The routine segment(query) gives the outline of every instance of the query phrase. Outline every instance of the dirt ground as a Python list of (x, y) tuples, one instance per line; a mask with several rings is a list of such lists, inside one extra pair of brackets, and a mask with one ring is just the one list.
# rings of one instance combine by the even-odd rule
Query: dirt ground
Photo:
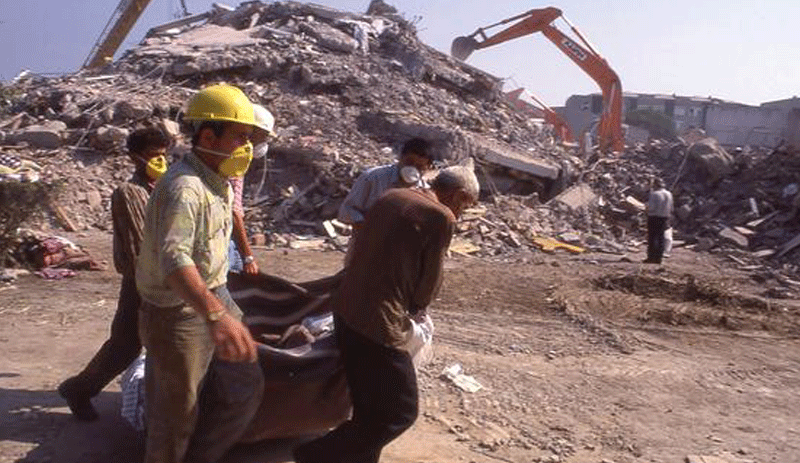
[[(747, 274), (710, 255), (678, 248), (662, 267), (640, 264), (643, 254), (611, 255), (529, 254), (482, 259), (455, 255), (447, 261), (444, 287), (430, 310), (436, 326), (434, 359), (420, 371), (421, 415), (414, 427), (386, 449), (382, 461), (389, 463), (422, 463), (563, 462), (576, 463), (683, 462), (688, 455), (716, 456), (727, 462), (800, 462), (800, 305), (793, 300), (763, 298), (765, 288)], [(28, 274), (0, 291), (0, 462), (131, 463), (142, 461), (142, 439), (119, 417), (120, 389), (114, 382), (94, 401), (102, 418), (90, 424), (75, 421), (55, 391), (59, 382), (80, 369), (106, 338), (115, 307), (119, 278), (110, 266), (106, 272), (82, 272), (75, 278), (49, 282)], [(343, 260), (341, 252), (263, 251), (257, 255), (264, 270), (299, 282), (335, 273)], [(291, 440), (236, 447), (224, 463), (288, 462)], [(110, 260), (110, 235), (104, 232), (64, 235), (89, 249), (98, 258)], [(476, 392), (465, 392), (441, 376), (443, 369), (456, 364), (484, 387)]]

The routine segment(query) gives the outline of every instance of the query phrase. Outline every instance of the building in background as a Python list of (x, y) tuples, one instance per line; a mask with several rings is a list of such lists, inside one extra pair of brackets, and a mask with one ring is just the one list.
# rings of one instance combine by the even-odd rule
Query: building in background
[[(636, 110), (649, 110), (665, 115), (673, 121), (676, 132), (680, 135), (692, 129), (703, 129), (707, 135), (716, 138), (723, 146), (754, 146), (775, 147), (783, 141), (800, 147), (800, 97), (764, 103), (758, 107), (711, 97), (696, 97), (625, 92), (623, 96), (623, 109), (625, 113)], [(602, 97), (599, 93), (587, 95), (573, 95), (568, 98), (564, 108), (559, 108), (560, 112), (575, 134), (581, 134), (591, 129), (599, 118), (602, 110)]]

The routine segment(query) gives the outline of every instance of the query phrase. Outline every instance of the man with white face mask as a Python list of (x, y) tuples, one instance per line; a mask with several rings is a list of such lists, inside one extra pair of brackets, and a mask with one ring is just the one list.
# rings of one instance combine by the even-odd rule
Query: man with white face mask
[(405, 143), (397, 163), (372, 168), (361, 174), (356, 180), (350, 192), (340, 207), (337, 218), (342, 222), (353, 225), (353, 233), (348, 244), (348, 251), (345, 257), (345, 266), (349, 263), (352, 257), (353, 242), (357, 238), (359, 230), (368, 210), (383, 193), (392, 188), (403, 188), (414, 187), (428, 190), (429, 186), (422, 177), (431, 168), (433, 160), (430, 151), (430, 144), (422, 138), (412, 138)]
[[(147, 206), (141, 250), (136, 265), (136, 281), (142, 300), (139, 310), (140, 338), (147, 351), (145, 371), (146, 417), (146, 442), (145, 463), (215, 463), (241, 437), (257, 409), (264, 391), (264, 378), (256, 359), (256, 345), (248, 329), (241, 321), (242, 313), (227, 291), (228, 251), (232, 227), (231, 210), (233, 195), (228, 179), (244, 175), (252, 158), (251, 136), (255, 123), (253, 106), (241, 89), (220, 83), (201, 90), (190, 100), (184, 119), (192, 128), (192, 151), (168, 170), (156, 185)], [(201, 388), (219, 392), (214, 400), (201, 400)]]
[[(258, 273), (259, 269), (252, 252), (244, 222), (244, 212), (242, 200), (244, 185), (244, 175), (237, 177), (231, 178), (230, 182), (234, 195), (232, 214), (233, 214), (233, 225), (232, 240), (229, 247), (229, 271), (237, 273), (243, 272), (247, 274), (254, 275)], [(254, 147), (253, 152), (253, 159), (264, 159), (266, 168), (266, 156), (268, 149), (268, 138), (275, 135), (274, 128), (274, 118), (268, 110), (260, 105), (253, 105), (255, 122), (251, 140)]]

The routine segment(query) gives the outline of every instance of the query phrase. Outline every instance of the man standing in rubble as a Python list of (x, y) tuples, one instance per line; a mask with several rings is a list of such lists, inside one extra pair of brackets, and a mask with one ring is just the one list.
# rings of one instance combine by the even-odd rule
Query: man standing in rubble
[(296, 463), (377, 463), (383, 447), (401, 434), (413, 424), (418, 414), (418, 393), (416, 375), (410, 354), (402, 348), (411, 334), (412, 318), (422, 316), (436, 294), (442, 281), (443, 261), (455, 228), (456, 219), (465, 208), (476, 201), (479, 190), (478, 181), (470, 168), (459, 166), (442, 170), (432, 183), (432, 191), (406, 188), (388, 190), (368, 211), (354, 246), (352, 261), (332, 302), (336, 339), (346, 374), (353, 409), (352, 418), (322, 437), (302, 445), (293, 451)]
[[(259, 268), (256, 262), (250, 246), (244, 220), (243, 198), (244, 180), (244, 175), (230, 179), (234, 197), (232, 210), (233, 216), (233, 227), (232, 238), (229, 249), (229, 271), (236, 273), (244, 273), (250, 275), (255, 275), (259, 273)], [(253, 145), (254, 158), (258, 159), (265, 158), (268, 150), (268, 141), (270, 136), (275, 136), (274, 127), (274, 117), (267, 109), (260, 105), (253, 105), (255, 122), (253, 133), (250, 138)]]
[(432, 166), (432, 159), (429, 142), (421, 138), (413, 138), (404, 143), (398, 162), (394, 164), (375, 167), (368, 170), (358, 177), (348, 195), (340, 207), (338, 214), (338, 219), (343, 222), (352, 225), (353, 230), (345, 261), (346, 265), (352, 260), (353, 244), (358, 235), (367, 212), (379, 197), (388, 189), (407, 187), (428, 188), (427, 184), (422, 177)]
[(661, 264), (665, 248), (665, 233), (669, 225), (669, 220), (673, 211), (673, 198), (671, 192), (665, 189), (664, 183), (661, 178), (654, 178), (651, 183), (651, 189), (647, 206), (647, 212), (648, 218), (647, 222), (648, 240), (647, 258), (643, 263), (650, 263)]
[[(263, 392), (263, 375), (256, 360), (255, 341), (241, 320), (242, 313), (225, 288), (228, 269), (228, 250), (232, 227), (230, 178), (243, 175), (252, 159), (252, 146), (249, 140), (254, 124), (253, 106), (240, 89), (220, 83), (201, 90), (190, 101), (184, 118), (192, 127), (192, 150), (179, 162), (173, 165), (156, 185), (147, 207), (142, 245), (136, 268), (136, 282), (142, 298), (139, 314), (141, 340), (147, 351), (145, 371), (146, 409), (146, 463), (216, 462), (239, 440), (257, 409)], [(213, 399), (199, 401), (200, 387), (214, 389)]]
[(146, 204), (156, 181), (166, 170), (166, 152), (171, 140), (158, 128), (145, 128), (134, 131), (127, 139), (127, 151), (136, 168), (130, 180), (117, 187), (111, 195), (111, 210), (113, 229), (113, 259), (116, 270), (122, 277), (116, 313), (112, 322), (109, 337), (92, 359), (80, 373), (59, 384), (58, 392), (65, 399), (73, 415), (80, 420), (91, 421), (97, 419), (98, 415), (90, 400), (100, 392), (110, 381), (127, 368), (140, 353), (141, 347), (138, 331), (138, 310), (141, 299), (136, 288), (135, 273), (135, 261), (140, 249)]

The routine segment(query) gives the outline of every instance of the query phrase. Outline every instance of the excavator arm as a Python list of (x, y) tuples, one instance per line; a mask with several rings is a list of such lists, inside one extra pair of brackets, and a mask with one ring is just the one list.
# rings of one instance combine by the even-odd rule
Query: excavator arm
[[(553, 7), (536, 9), (479, 29), (471, 35), (457, 38), (452, 42), (451, 55), (464, 61), (474, 50), (485, 48), (534, 33), (540, 32), (544, 35), (597, 83), (601, 88), (603, 100), (603, 107), (598, 130), (598, 135), (601, 152), (622, 151), (624, 147), (624, 137), (622, 131), (622, 92), (620, 80), (616, 73), (575, 27), (567, 22), (583, 44), (577, 42), (552, 25), (553, 20), (563, 16), (561, 10)], [(485, 30), (501, 25), (510, 23), (518, 20), (518, 22), (491, 36), (486, 35)]]
[(516, 102), (524, 92), (536, 105), (543, 115), (544, 121), (552, 126), (556, 136), (562, 141), (570, 143), (574, 142), (574, 137), (568, 125), (561, 116), (536, 96), (524, 88), (520, 88), (506, 94), (510, 99)]
[(97, 68), (107, 63), (113, 56), (119, 47), (151, 0), (121, 0), (111, 17), (104, 28), (83, 65), (84, 68)]

